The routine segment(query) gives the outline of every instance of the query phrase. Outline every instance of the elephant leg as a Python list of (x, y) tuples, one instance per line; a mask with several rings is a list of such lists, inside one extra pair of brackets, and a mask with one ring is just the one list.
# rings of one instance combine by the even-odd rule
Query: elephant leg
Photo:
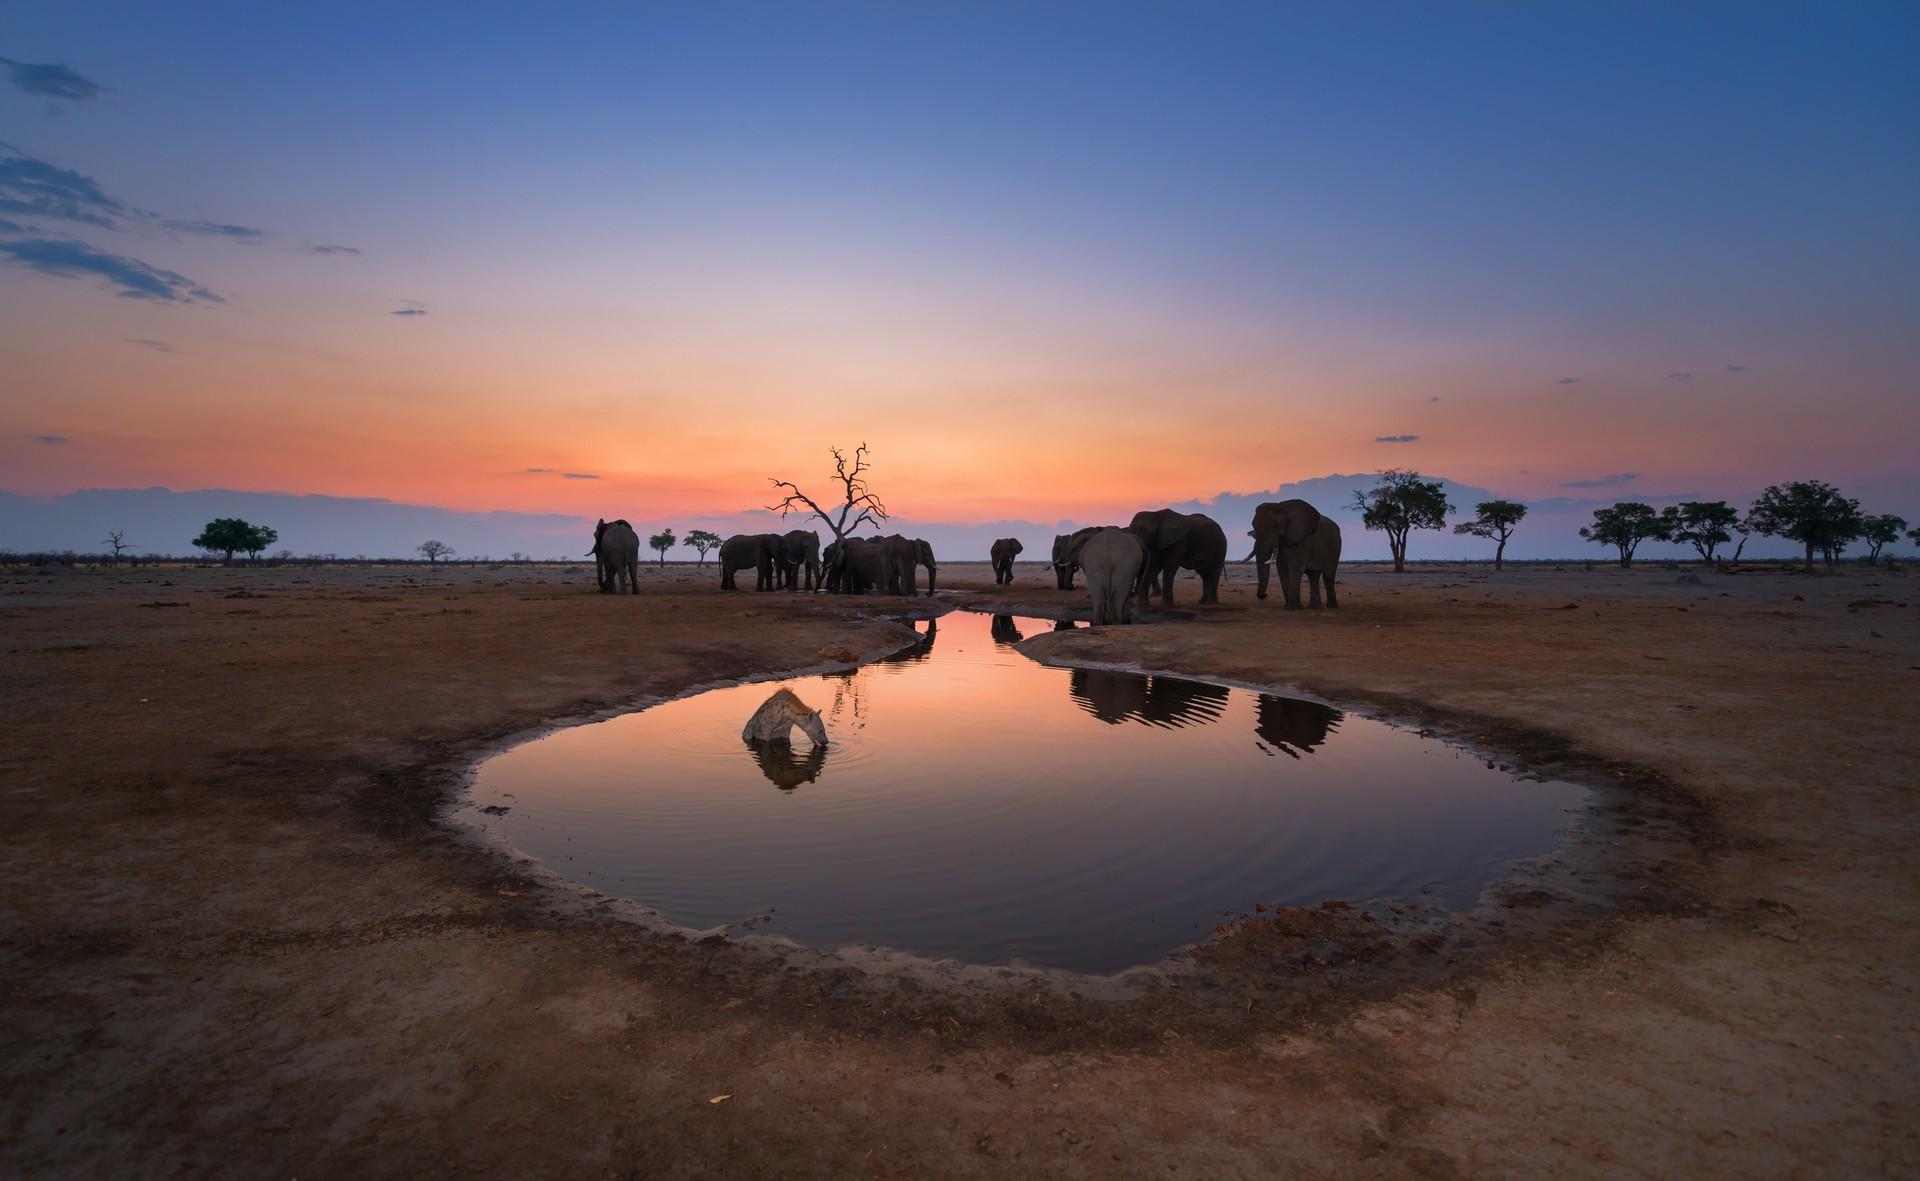
[(1203, 590), (1200, 602), (1204, 604), (1219, 604), (1218, 589), (1222, 571), (1216, 569), (1208, 573), (1202, 573)]
[(1284, 565), (1282, 590), (1286, 609), (1293, 610), (1301, 609), (1300, 582), (1303, 575), (1304, 562), (1298, 555), (1284, 554), (1282, 560)]
[(1162, 582), (1161, 595), (1163, 608), (1171, 608), (1173, 604), (1173, 590), (1179, 567), (1169, 562), (1165, 567), (1161, 577)]
[(1321, 580), (1322, 576), (1319, 571), (1309, 570), (1306, 575), (1309, 591), (1309, 606), (1316, 609), (1322, 607), (1321, 594)]
[(1337, 608), (1338, 604), (1335, 588), (1335, 570), (1330, 567), (1321, 574), (1325, 584), (1326, 598), (1326, 607), (1331, 608)]
[(1257, 580), (1256, 599), (1263, 600), (1267, 597), (1269, 577), (1268, 564), (1266, 560), (1260, 559), (1257, 565)]
[(638, 596), (638, 560), (637, 555), (632, 559), (630, 559), (627, 570), (630, 593)]

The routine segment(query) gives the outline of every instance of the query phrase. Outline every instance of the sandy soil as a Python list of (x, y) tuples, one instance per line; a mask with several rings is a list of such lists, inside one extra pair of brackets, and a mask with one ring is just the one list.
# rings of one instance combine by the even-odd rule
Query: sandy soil
[[(1136, 628), (1048, 634), (1025, 646), (1036, 659), (1130, 665), (1308, 691), (1471, 741), (1502, 757), (1610, 784), (1581, 840), (1561, 860), (1448, 933), (1395, 927), (1368, 946), (1339, 910), (1293, 913), (1240, 930), (1152, 986), (1117, 995), (1063, 981), (978, 987), (648, 930), (539, 879), (435, 818), (476, 751), (543, 724), (715, 682), (894, 648), (893, 600), (718, 593), (711, 571), (649, 570), (637, 599), (594, 595), (585, 573), (540, 570), (158, 570), (0, 574), (0, 789), (4, 789), (0, 1170), (32, 1176), (991, 1176), (1891, 1176), (1920, 1174), (1915, 687), (1920, 684), (1920, 577), (1861, 568), (1819, 578), (1569, 568), (1349, 570), (1340, 611), (1284, 613), (1236, 572), (1219, 605)], [(1028, 566), (1002, 591), (982, 566), (943, 569), (943, 603), (1084, 609)]]

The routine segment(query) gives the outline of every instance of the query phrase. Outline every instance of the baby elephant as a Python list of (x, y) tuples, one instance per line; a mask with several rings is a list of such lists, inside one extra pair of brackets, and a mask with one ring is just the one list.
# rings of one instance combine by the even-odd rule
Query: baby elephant
[(826, 747), (828, 740), (820, 712), (805, 705), (792, 690), (783, 688), (770, 696), (747, 723), (742, 732), (743, 739), (751, 744), (764, 742), (790, 744), (791, 729), (797, 726), (819, 747)]

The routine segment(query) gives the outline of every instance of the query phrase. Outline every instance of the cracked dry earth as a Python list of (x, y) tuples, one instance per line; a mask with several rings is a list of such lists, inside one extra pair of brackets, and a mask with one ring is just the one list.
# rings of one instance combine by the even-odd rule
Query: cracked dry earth
[[(1139, 628), (1052, 633), (1023, 646), (1036, 659), (1133, 665), (1307, 691), (1394, 718), (1578, 751), (1585, 768), (1625, 767), (1617, 793), (1654, 792), (1692, 808), (1694, 830), (1610, 908), (1415, 971), (1361, 967), (1330, 983), (1259, 940), (1224, 939), (1193, 987), (1249, 1003), (1202, 1004), (1167, 989), (1115, 1000), (1074, 989), (945, 991), (648, 932), (551, 887), (435, 819), (471, 754), (541, 723), (709, 683), (884, 652), (901, 642), (886, 601), (718, 592), (711, 569), (648, 569), (637, 599), (594, 595), (587, 574), (549, 568), (0, 571), (0, 782), (5, 804), (0, 1170), (19, 1176), (509, 1176), (1858, 1177), (1919, 1174), (1915, 687), (1920, 684), (1920, 580), (1856, 566), (1833, 578), (1562, 568), (1349, 568), (1339, 612), (1283, 613), (1236, 566), (1218, 607), (1191, 607)], [(966, 565), (942, 569), (943, 603), (1041, 611), (1086, 607), (1026, 564), (1010, 589)], [(1626, 843), (1632, 807), (1595, 844)]]

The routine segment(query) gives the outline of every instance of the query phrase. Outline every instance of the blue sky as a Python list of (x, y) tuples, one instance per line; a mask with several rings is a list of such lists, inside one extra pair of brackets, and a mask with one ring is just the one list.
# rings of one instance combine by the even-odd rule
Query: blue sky
[[(0, 83), (0, 138), (17, 156), (84, 176), (129, 211), (114, 229), (45, 219), (0, 246), (0, 353), (16, 376), (0, 409), (0, 453), (13, 491), (42, 496), (119, 483), (384, 496), (467, 509), (586, 511), (609, 496), (630, 514), (732, 511), (758, 502), (768, 468), (791, 470), (863, 435), (896, 464), (902, 501), (929, 520), (1078, 517), (1396, 463), (1524, 497), (1629, 471), (1666, 486), (1729, 494), (1778, 479), (1910, 477), (1920, 279), (1920, 8), (1877, 4), (1080, 5), (316, 6), (12, 6), (0, 58), (63, 67), (101, 90), (74, 98)], [(594, 489), (519, 478), (539, 468), (601, 474)], [(126, 283), (157, 284), (174, 298), (118, 299)]]

